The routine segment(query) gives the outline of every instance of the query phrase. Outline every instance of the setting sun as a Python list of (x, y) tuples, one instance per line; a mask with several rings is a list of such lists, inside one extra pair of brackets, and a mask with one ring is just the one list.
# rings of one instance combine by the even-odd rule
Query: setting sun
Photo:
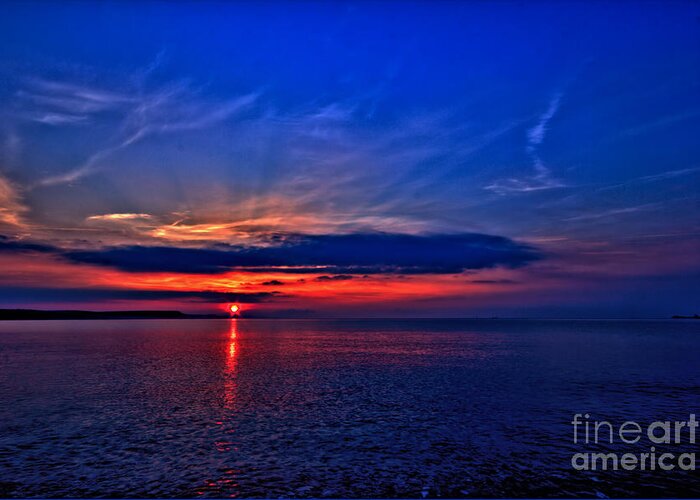
[(237, 314), (240, 310), (240, 306), (236, 304), (232, 304), (229, 309), (232, 314)]

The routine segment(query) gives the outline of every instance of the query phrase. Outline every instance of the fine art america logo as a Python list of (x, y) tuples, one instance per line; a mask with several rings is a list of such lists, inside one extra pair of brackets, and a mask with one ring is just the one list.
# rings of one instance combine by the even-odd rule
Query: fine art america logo
[[(584, 445), (588, 449), (574, 454), (571, 459), (571, 466), (577, 470), (632, 470), (653, 471), (658, 470), (667, 471), (676, 470), (695, 471), (695, 454), (694, 450), (696, 442), (696, 430), (699, 424), (694, 414), (690, 414), (687, 421), (656, 421), (648, 425), (642, 425), (634, 421), (626, 421), (619, 426), (607, 421), (597, 421), (590, 419), (590, 414), (575, 414), (571, 423), (573, 427), (573, 442), (578, 445)], [(638, 446), (648, 444), (647, 451), (640, 453), (625, 452), (621, 453), (587, 451), (593, 449), (617, 444)]]

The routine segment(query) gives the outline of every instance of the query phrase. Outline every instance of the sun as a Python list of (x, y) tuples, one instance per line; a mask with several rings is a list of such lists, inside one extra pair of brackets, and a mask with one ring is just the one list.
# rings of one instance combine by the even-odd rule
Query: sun
[(229, 309), (232, 315), (233, 314), (237, 314), (240, 310), (240, 306), (236, 304), (232, 304)]

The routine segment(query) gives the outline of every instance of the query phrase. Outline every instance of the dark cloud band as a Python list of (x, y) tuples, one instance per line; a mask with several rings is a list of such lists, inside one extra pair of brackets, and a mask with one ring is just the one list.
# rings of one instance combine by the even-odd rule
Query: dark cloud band
[(103, 288), (59, 288), (37, 287), (0, 287), (0, 301), (4, 304), (40, 301), (53, 302), (68, 302), (136, 300), (184, 300), (211, 303), (231, 302), (246, 303), (259, 303), (279, 298), (283, 295), (277, 292), (233, 293), (210, 291), (150, 290)]
[[(207, 248), (190, 248), (133, 246), (113, 247), (96, 250), (66, 250), (54, 249), (56, 253), (73, 262), (110, 267), (131, 272), (160, 272), (217, 274), (236, 269), (262, 272), (267, 271), (299, 273), (319, 273), (337, 275), (372, 274), (442, 274), (459, 273), (466, 270), (490, 268), (498, 266), (514, 268), (523, 266), (543, 257), (536, 249), (504, 237), (474, 233), (439, 235), (419, 235), (369, 233), (342, 235), (285, 235), (270, 246), (245, 246), (223, 245)], [(47, 246), (22, 244), (0, 239), (0, 247), (13, 248), (17, 251), (50, 251)]]

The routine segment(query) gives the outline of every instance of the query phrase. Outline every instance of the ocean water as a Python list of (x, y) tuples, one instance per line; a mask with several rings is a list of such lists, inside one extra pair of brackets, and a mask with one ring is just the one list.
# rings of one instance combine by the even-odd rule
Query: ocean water
[[(687, 420), (690, 413), (700, 414), (700, 321), (332, 320), (240, 320), (47, 321), (0, 322), (0, 497), (410, 497), (699, 497), (700, 474), (690, 471), (576, 471), (571, 466), (572, 453), (592, 451), (648, 451), (650, 443), (574, 444), (571, 420), (576, 413), (619, 424), (625, 421)], [(675, 453), (699, 451), (687, 442), (665, 446)]]

